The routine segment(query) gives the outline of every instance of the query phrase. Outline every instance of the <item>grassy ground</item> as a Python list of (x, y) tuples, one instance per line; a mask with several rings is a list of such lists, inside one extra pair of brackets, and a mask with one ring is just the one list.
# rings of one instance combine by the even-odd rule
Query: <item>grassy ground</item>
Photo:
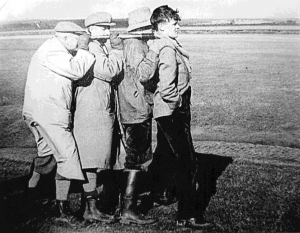
[[(299, 96), (300, 86), (299, 77), (300, 39), (294, 35), (181, 35), (180, 40), (191, 54), (191, 59), (193, 70), (192, 132), (198, 152), (205, 151), (203, 172), (207, 175), (200, 181), (205, 192), (201, 194), (207, 205), (205, 216), (216, 224), (211, 228), (202, 232), (293, 232), (300, 231), (299, 161), (288, 156), (293, 149), (293, 158), (299, 158), (300, 150), (292, 148), (299, 148), (300, 129), (298, 124), (300, 116)], [(56, 225), (49, 219), (51, 208), (29, 209), (24, 200), (24, 185), (30, 162), (35, 153), (33, 138), (21, 119), (21, 113), (26, 73), (31, 56), (44, 39), (0, 39), (0, 72), (1, 76), (0, 83), (0, 148), (0, 160), (1, 190), (6, 198), (5, 205), (6, 217), (0, 216), (10, 227), (9, 233), (14, 229), (19, 232), (175, 232), (174, 224), (176, 205), (156, 208), (151, 211), (151, 215), (159, 218), (159, 222), (154, 226), (142, 228), (117, 224), (110, 226), (94, 225), (89, 228), (76, 230)], [(272, 153), (266, 153), (264, 147), (258, 147), (248, 144), (243, 147), (226, 143), (219, 146), (214, 144), (205, 150), (206, 141), (218, 141), (272, 145), (277, 147), (270, 147)], [(280, 159), (274, 161), (273, 156), (280, 155)], [(73, 200), (77, 200), (78, 196), (75, 191)], [(291, 148), (280, 149), (279, 145)], [(192, 232), (188, 228), (182, 232)], [(234, 159), (230, 164), (228, 158)]]
[(209, 35), (205, 37), (186, 37), (184, 43), (188, 46), (188, 50), (192, 51), (191, 56), (193, 71), (193, 88), (194, 92), (192, 106), (193, 117), (192, 126), (195, 139), (202, 140), (214, 140), (244, 142), (299, 147), (299, 116), (300, 108), (298, 104), (300, 97), (299, 93), (300, 89), (299, 77), (300, 69), (299, 63), (300, 53), (300, 40), (295, 37), (283, 36), (268, 36), (260, 35), (254, 36), (244, 35), (213, 36)]
[[(238, 147), (227, 143), (216, 144), (208, 142), (196, 143), (197, 151), (204, 152), (198, 154), (201, 164), (197, 180), (200, 187), (199, 196), (207, 219), (214, 223), (212, 227), (193, 231), (197, 232), (300, 232), (300, 191), (299, 187), (300, 167), (299, 158), (291, 155), (300, 153), (300, 149), (287, 149), (275, 147), (258, 147), (245, 144)], [(123, 225), (119, 223), (111, 225), (105, 225), (100, 223), (91, 225), (86, 228), (75, 229), (55, 223), (51, 220), (52, 207), (47, 205), (36, 208), (27, 205), (24, 198), (25, 176), (7, 180), (3, 185), (6, 196), (5, 203), (6, 215), (4, 219), (10, 228), (6, 232), (55, 232), (89, 232), (93, 233), (100, 232), (139, 232), (193, 232), (189, 229), (177, 229), (174, 225), (176, 214), (177, 204), (157, 207), (151, 210), (149, 214), (153, 217), (158, 218), (158, 222), (153, 226), (139, 227), (132, 225)], [(32, 155), (32, 149), (23, 149), (19, 151), (14, 149), (1, 150), (1, 170), (10, 171), (10, 174), (26, 174), (29, 169), (29, 159)], [(73, 210), (78, 210), (80, 194), (73, 187), (70, 197)], [(285, 154), (287, 158), (271, 158), (274, 151)], [(5, 154), (12, 154), (18, 157), (16, 161), (9, 160)], [(258, 156), (263, 151), (266, 157)], [(42, 183), (51, 184), (51, 179)], [(6, 179), (10, 175), (7, 171)], [(210, 150), (214, 153), (205, 153)], [(44, 190), (50, 189), (44, 186)]]
[[(299, 64), (300, 54), (300, 38), (295, 35), (181, 35), (179, 39), (190, 53), (191, 57), (191, 63), (193, 70), (192, 129), (195, 140), (205, 140), (239, 142), (243, 142), (294, 147), (300, 147), (299, 138), (300, 134), (299, 121), (300, 84), (299, 80), (300, 68)], [(29, 39), (6, 39), (0, 40), (0, 60), (1, 64), (0, 95), (0, 126), (2, 130), (0, 134), (0, 147), (23, 147), (34, 146), (33, 140), (21, 118), (21, 112), (26, 74), (30, 59), (36, 48), (43, 42), (45, 38)]]

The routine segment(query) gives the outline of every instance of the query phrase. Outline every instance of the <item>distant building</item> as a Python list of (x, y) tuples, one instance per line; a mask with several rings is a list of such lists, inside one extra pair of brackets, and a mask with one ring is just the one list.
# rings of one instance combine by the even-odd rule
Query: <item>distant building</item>
[(230, 25), (234, 24), (234, 20), (214, 20), (209, 24), (216, 25)]
[(269, 24), (273, 24), (273, 21), (272, 20), (256, 19), (236, 19), (234, 20), (233, 20), (235, 25), (254, 25)]
[(288, 20), (287, 19), (286, 24), (291, 25), (296, 25), (296, 23), (297, 25), (296, 20)]

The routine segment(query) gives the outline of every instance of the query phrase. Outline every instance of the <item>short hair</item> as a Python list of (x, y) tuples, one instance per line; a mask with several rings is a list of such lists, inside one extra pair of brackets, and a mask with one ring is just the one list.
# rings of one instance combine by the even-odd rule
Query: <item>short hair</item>
[(164, 5), (159, 7), (154, 10), (150, 19), (150, 21), (153, 27), (153, 30), (157, 31), (158, 29), (158, 24), (164, 22), (168, 22), (172, 19), (176, 21), (180, 21), (181, 19), (179, 15), (177, 14), (179, 13), (178, 10), (174, 10), (167, 5)]

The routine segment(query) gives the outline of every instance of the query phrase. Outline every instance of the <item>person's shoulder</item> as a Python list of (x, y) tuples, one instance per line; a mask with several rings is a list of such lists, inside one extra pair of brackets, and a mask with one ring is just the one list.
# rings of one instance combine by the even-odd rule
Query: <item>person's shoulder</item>
[(50, 38), (49, 38), (42, 43), (40, 47), (43, 47), (55, 44), (59, 42), (56, 38), (57, 37), (52, 37)]
[(143, 40), (135, 39), (126, 39), (124, 42), (124, 53), (131, 56), (137, 56), (137, 54), (141, 54), (142, 55), (148, 51), (148, 47), (147, 43), (142, 41)]
[(89, 45), (88, 45), (90, 50), (91, 48), (95, 49), (93, 48), (97, 49), (96, 48), (99, 49), (100, 49), (100, 45), (95, 41), (90, 41)]
[(127, 47), (141, 47), (145, 45), (146, 43), (141, 40), (133, 38), (132, 39), (128, 39), (124, 40), (124, 46)]
[(55, 51), (59, 51), (64, 49), (64, 47), (59, 41), (56, 37), (51, 37), (53, 38), (50, 38), (43, 42), (39, 48), (38, 48), (37, 52), (44, 53)]
[(172, 43), (170, 39), (166, 38), (157, 38), (155, 41), (155, 43), (158, 43), (162, 46), (160, 47), (165, 47), (163, 48), (167, 47), (173, 49), (175, 49), (175, 45)]
[(91, 41), (89, 44), (89, 51), (93, 53), (105, 53), (103, 48), (101, 47), (99, 43), (95, 41)]

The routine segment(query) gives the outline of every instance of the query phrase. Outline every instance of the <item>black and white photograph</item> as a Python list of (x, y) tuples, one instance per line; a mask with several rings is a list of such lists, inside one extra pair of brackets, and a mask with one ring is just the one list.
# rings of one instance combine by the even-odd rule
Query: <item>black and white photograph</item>
[(300, 0), (34, 0), (0, 0), (0, 233), (47, 233), (146, 232), (150, 233), (191, 232), (207, 233), (258, 232), (300, 232)]

